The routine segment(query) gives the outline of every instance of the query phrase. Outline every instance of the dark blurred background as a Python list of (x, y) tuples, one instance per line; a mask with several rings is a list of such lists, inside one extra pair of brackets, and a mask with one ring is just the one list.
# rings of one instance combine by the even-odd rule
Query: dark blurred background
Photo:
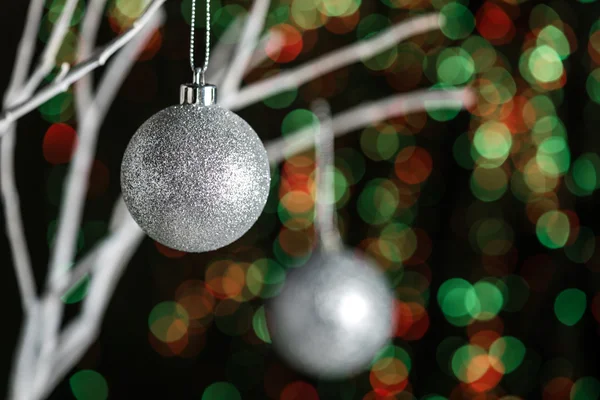
[[(361, 249), (377, 261), (396, 287), (401, 322), (390, 354), (411, 371), (407, 379), (401, 369), (383, 366), (385, 379), (371, 371), (341, 382), (320, 382), (295, 372), (275, 355), (266, 341), (259, 310), (269, 294), (265, 287), (281, 285), (284, 270), (307, 259), (314, 244), (310, 190), (315, 161), (311, 151), (289, 158), (273, 170), (274, 182), (267, 207), (255, 227), (239, 241), (223, 249), (205, 254), (184, 254), (166, 249), (146, 238), (127, 267), (107, 310), (100, 337), (50, 398), (99, 399), (93, 394), (74, 396), (78, 370), (97, 371), (91, 385), (108, 385), (108, 399), (235, 399), (207, 394), (206, 388), (216, 382), (230, 382), (244, 399), (422, 399), (434, 393), (446, 398), (509, 399), (600, 399), (597, 341), (600, 312), (595, 189), (600, 185), (597, 128), (600, 117), (600, 74), (593, 75), (600, 61), (599, 4), (593, 1), (507, 2), (356, 0), (328, 2), (345, 5), (346, 14), (339, 16), (317, 1), (273, 0), (266, 28), (292, 31), (282, 52), (263, 63), (245, 78), (245, 85), (368, 37), (413, 15), (440, 9), (453, 18), (449, 31), (420, 35), (373, 59), (346, 67), (278, 97), (271, 98), (239, 111), (265, 143), (311, 123), (310, 102), (319, 97), (328, 99), (334, 114), (367, 101), (438, 84), (474, 87), (478, 104), (469, 111), (425, 112), (385, 121), (336, 139), (336, 195), (344, 242), (350, 247)], [(167, 0), (167, 21), (133, 68), (102, 125), (78, 247), (79, 258), (104, 236), (113, 205), (119, 194), (119, 167), (126, 145), (137, 128), (154, 113), (177, 102), (179, 85), (189, 80), (188, 43), (189, 1)], [(43, 284), (68, 160), (61, 156), (69, 145), (67, 124), (77, 131), (71, 91), (19, 120), (15, 163), (24, 223), (38, 285)], [(3, 231), (0, 275), (3, 305), (0, 388), (7, 384), (22, 314), (9, 248)], [(160, 303), (206, 301), (195, 332), (183, 330), (176, 340), (153, 334), (152, 321), (161, 310)], [(7, 87), (28, 1), (2, 1), (0, 36), (3, 40), (0, 93)], [(468, 379), (456, 364), (458, 348), (474, 345), (489, 351), (491, 343), (502, 337), (515, 337), (524, 346), (508, 342), (503, 368), (486, 367), (477, 379)], [(214, 2), (214, 43), (232, 21), (250, 7), (250, 0)], [(129, 3), (109, 0), (97, 42), (104, 43), (114, 37)], [(443, 298), (462, 284), (457, 278), (465, 279), (478, 300), (478, 311), (462, 312)], [(481, 126), (491, 121), (507, 127), (513, 143), (495, 166), (480, 160), (487, 155), (496, 164), (499, 144)], [(47, 36), (52, 14), (62, 2), (50, 0), (38, 43), (38, 55)], [(67, 61), (73, 61), (77, 24), (60, 54)], [(58, 150), (43, 143), (50, 129), (61, 131)], [(560, 138), (546, 154), (541, 143), (548, 137)], [(67, 307), (67, 319), (78, 313), (77, 297)], [(192, 286), (196, 297), (181, 301), (181, 293)], [(262, 271), (254, 287), (248, 269)], [(551, 169), (540, 161), (541, 152), (551, 159)], [(563, 36), (548, 30), (540, 34), (545, 26), (556, 26)]]

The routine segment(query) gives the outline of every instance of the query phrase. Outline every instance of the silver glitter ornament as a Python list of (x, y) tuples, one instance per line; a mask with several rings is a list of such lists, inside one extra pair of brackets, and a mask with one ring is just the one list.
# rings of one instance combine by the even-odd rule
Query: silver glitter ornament
[(195, 82), (181, 87), (181, 105), (169, 107), (159, 112), (146, 121), (133, 136), (124, 154), (121, 171), (121, 184), (124, 200), (133, 218), (150, 237), (168, 247), (187, 252), (202, 252), (214, 250), (232, 243), (249, 230), (259, 217), (265, 205), (269, 193), (270, 181), (270, 169), (266, 150), (254, 130), (241, 118), (234, 113), (216, 105), (216, 87)]
[(327, 379), (343, 378), (358, 373), (368, 367), (369, 363), (391, 336), (393, 328), (393, 296), (385, 278), (367, 259), (359, 258), (348, 250), (332, 252), (317, 251), (306, 265), (290, 273), (280, 294), (267, 305), (267, 319), (272, 342), (276, 350), (289, 364), (309, 375)]

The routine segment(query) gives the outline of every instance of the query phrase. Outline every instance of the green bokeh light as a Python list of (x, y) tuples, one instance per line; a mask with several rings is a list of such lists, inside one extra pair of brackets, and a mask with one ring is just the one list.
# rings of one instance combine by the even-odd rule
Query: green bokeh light
[(488, 353), (482, 348), (474, 345), (466, 345), (459, 348), (453, 355), (451, 363), (454, 374), (460, 381), (470, 383), (480, 378), (485, 372), (485, 370), (475, 371), (480, 373), (480, 377), (473, 373), (473, 371), (469, 371), (469, 365), (472, 359), (478, 356), (485, 355)]
[(406, 350), (401, 347), (391, 344), (389, 344), (379, 351), (371, 362), (371, 366), (375, 364), (378, 361), (385, 358), (394, 358), (400, 360), (406, 367), (408, 372), (410, 373), (412, 366), (412, 362), (411, 358), (409, 354)]
[(579, 289), (571, 288), (563, 291), (558, 295), (555, 301), (554, 306), (555, 315), (560, 322), (568, 326), (573, 326), (581, 319), (585, 311), (587, 299), (585, 293)]
[(549, 176), (554, 177), (565, 174), (569, 170), (571, 157), (568, 145), (566, 141), (563, 137), (549, 137), (541, 143), (536, 154), (536, 161), (542, 172)]
[(284, 283), (286, 277), (285, 270), (280, 264), (271, 259), (263, 258), (252, 263), (248, 270), (246, 277), (246, 284), (251, 293), (262, 298), (268, 298), (276, 296), (280, 291)]
[(525, 357), (526, 351), (525, 345), (517, 338), (510, 336), (505, 336), (494, 341), (490, 347), (489, 352), (490, 355), (496, 357), (501, 361), (507, 374), (512, 372), (521, 365)]
[(600, 157), (594, 153), (584, 153), (573, 163), (572, 176), (574, 182), (582, 191), (590, 193), (599, 188), (600, 186), (599, 176), (600, 172)]
[(260, 306), (256, 311), (253, 317), (252, 323), (254, 331), (258, 338), (267, 343), (271, 343), (271, 339), (267, 324), (264, 306)]
[(570, 260), (576, 263), (580, 263), (582, 264), (587, 262), (591, 259), (595, 252), (596, 242), (596, 237), (593, 230), (587, 227), (580, 227), (576, 240), (571, 244), (564, 247), (565, 253)]
[(371, 159), (377, 161), (386, 160), (392, 158), (398, 150), (400, 143), (399, 137), (395, 130), (390, 124), (378, 130), (373, 127), (368, 128), (363, 131), (360, 138), (361, 147), (365, 155)]
[(440, 53), (437, 60), (437, 71), (438, 79), (441, 83), (449, 85), (461, 85), (470, 81), (473, 77), (475, 70), (474, 62), (469, 53), (461, 48), (447, 48)]
[(271, 108), (276, 109), (283, 109), (289, 107), (296, 99), (299, 91), (295, 88), (290, 90), (282, 92), (267, 98), (264, 101), (265, 105)]
[(569, 56), (571, 49), (568, 41), (564, 33), (554, 25), (548, 25), (539, 32), (537, 40), (537, 46), (547, 45), (554, 49), (561, 59), (565, 59)]
[(547, 45), (541, 45), (531, 52), (528, 62), (528, 67), (535, 79), (543, 83), (547, 83), (555, 81), (562, 76), (564, 69), (561, 58), (555, 49)]
[(568, 218), (562, 211), (552, 210), (543, 214), (538, 220), (536, 226), (536, 233), (539, 241), (545, 246), (552, 249), (561, 248), (566, 244), (570, 233), (570, 223)]
[(467, 297), (474, 296), (474, 290), (472, 285), (466, 280), (458, 278), (453, 278), (444, 282), (440, 287), (438, 291), (437, 298), (438, 303), (447, 320), (451, 323), (457, 326), (466, 326), (472, 319), (467, 306)]
[[(148, 326), (155, 337), (164, 342), (172, 342), (180, 339), (186, 332), (182, 328), (188, 329), (189, 323), (189, 316), (185, 308), (178, 303), (173, 301), (167, 301), (157, 304), (151, 311), (148, 318)], [(184, 326), (178, 326), (181, 322)]]
[(493, 46), (485, 39), (480, 36), (472, 35), (465, 40), (462, 44), (461, 47), (470, 54), (474, 62), (475, 70), (476, 73), (483, 73), (489, 71), (495, 64), (497, 60), (497, 53)]
[(508, 156), (510, 152), (512, 144), (512, 136), (510, 131), (505, 124), (494, 121), (487, 121), (478, 128), (473, 139), (473, 145), (479, 154), (488, 159), (500, 159), (505, 160)]
[(575, 382), (571, 389), (570, 394), (570, 400), (594, 400), (600, 398), (600, 381), (596, 378), (590, 376), (586, 376), (579, 379)]
[(600, 68), (595, 68), (589, 75), (586, 81), (586, 89), (589, 96), (595, 103), (600, 103)]
[(475, 26), (475, 18), (468, 8), (457, 2), (450, 2), (440, 9), (441, 18), (445, 19), (445, 23), (441, 24), (441, 30), (447, 37), (453, 40), (463, 39), (470, 35)]
[(358, 200), (358, 212), (362, 219), (367, 223), (377, 225), (382, 224), (390, 220), (396, 211), (399, 200), (399, 195), (397, 187), (390, 181), (383, 179), (374, 179), (368, 183), (364, 190), (360, 194)]
[(487, 281), (480, 281), (473, 285), (473, 290), (468, 292), (465, 298), (466, 306), (467, 310), (472, 317), (478, 320), (489, 320), (495, 317), (502, 308), (504, 301), (502, 293), (498, 287)]
[(282, 123), (281, 130), (282, 135), (287, 135), (295, 132), (301, 129), (308, 128), (312, 126), (318, 126), (319, 121), (315, 114), (308, 110), (304, 109), (295, 109), (287, 114)]
[(72, 375), (69, 381), (72, 393), (77, 400), (104, 400), (108, 398), (109, 390), (108, 385), (104, 377), (98, 372), (91, 370), (81, 370)]
[(202, 396), (202, 400), (241, 400), (242, 398), (239, 392), (236, 387), (232, 384), (228, 382), (216, 382), (207, 387), (204, 391)]

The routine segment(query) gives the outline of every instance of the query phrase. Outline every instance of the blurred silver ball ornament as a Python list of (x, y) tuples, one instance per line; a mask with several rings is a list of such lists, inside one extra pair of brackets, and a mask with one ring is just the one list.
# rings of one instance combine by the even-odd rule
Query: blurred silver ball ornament
[(267, 305), (268, 326), (275, 349), (290, 365), (307, 374), (326, 379), (343, 378), (360, 372), (368, 367), (373, 358), (391, 337), (394, 326), (393, 315), (393, 294), (384, 276), (367, 260), (347, 250), (331, 252), (317, 251), (305, 266), (291, 272), (288, 276), (280, 294)]
[(181, 87), (181, 105), (169, 107), (159, 112), (146, 121), (133, 136), (124, 154), (121, 171), (121, 184), (124, 200), (134, 220), (153, 239), (171, 248), (188, 252), (203, 252), (218, 249), (235, 241), (250, 229), (262, 212), (269, 194), (270, 180), (270, 169), (266, 150), (254, 130), (241, 117), (216, 105), (216, 87), (195, 82)]

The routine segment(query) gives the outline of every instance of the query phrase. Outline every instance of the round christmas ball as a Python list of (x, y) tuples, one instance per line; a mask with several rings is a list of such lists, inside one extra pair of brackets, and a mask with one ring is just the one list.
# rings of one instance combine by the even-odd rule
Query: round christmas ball
[(214, 250), (232, 243), (249, 230), (261, 214), (267, 200), (270, 184), (270, 170), (266, 149), (250, 125), (234, 113), (215, 105), (207, 106), (184, 104), (167, 108), (154, 115), (141, 126), (132, 138), (124, 154), (121, 171), (121, 184), (124, 200), (133, 218), (150, 237), (168, 247), (185, 252), (202, 252)]
[(331, 253), (316, 252), (305, 266), (291, 272), (288, 276), (280, 294), (267, 305), (267, 321), (274, 348), (291, 366), (307, 374), (323, 379), (337, 379), (351, 376), (366, 369), (376, 354), (389, 340), (394, 329), (393, 312), (393, 294), (385, 278), (368, 260), (349, 251)]

